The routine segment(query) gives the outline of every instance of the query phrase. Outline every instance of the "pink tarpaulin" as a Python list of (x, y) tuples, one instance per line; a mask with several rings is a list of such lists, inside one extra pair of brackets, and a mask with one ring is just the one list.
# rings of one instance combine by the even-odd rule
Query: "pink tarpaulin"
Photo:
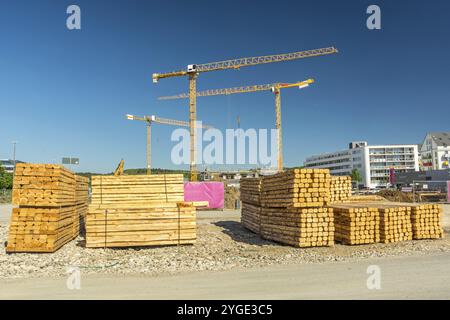
[(209, 201), (209, 208), (219, 209), (224, 207), (224, 184), (221, 182), (189, 182), (184, 184), (184, 201)]
[(447, 201), (450, 202), (450, 181), (447, 181)]

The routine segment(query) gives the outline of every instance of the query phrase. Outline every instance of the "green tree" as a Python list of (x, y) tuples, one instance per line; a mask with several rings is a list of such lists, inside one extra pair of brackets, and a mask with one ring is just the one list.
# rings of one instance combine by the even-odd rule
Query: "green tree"
[(362, 180), (362, 178), (360, 173), (358, 169), (353, 169), (351, 173), (351, 178), (353, 182), (356, 182), (357, 186)]
[(0, 164), (0, 190), (5, 189), (11, 189), (12, 187), (13, 181), (12, 174), (6, 172), (2, 166)]

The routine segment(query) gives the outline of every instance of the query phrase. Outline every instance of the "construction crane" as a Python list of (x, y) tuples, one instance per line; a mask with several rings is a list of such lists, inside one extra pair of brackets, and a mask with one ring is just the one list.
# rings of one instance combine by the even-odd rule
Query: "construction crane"
[(124, 173), (124, 160), (122, 159), (116, 169), (114, 173), (114, 177), (115, 176), (123, 175)]
[[(150, 175), (151, 173), (151, 127), (152, 123), (156, 123), (175, 126), (185, 127), (189, 127), (189, 123), (185, 121), (162, 118), (155, 116), (156, 115), (140, 117), (128, 114), (125, 117), (129, 120), (144, 121), (147, 125), (147, 146), (146, 150), (147, 154), (147, 174)], [(200, 127), (207, 129), (212, 128), (211, 126), (203, 125)]]
[(154, 83), (157, 83), (160, 79), (184, 76), (188, 76), (189, 80), (189, 105), (190, 143), (190, 161), (191, 181), (197, 181), (196, 156), (196, 79), (200, 73), (214, 71), (230, 69), (239, 69), (242, 67), (299, 59), (325, 55), (337, 53), (339, 51), (334, 47), (329, 47), (327, 48), (316, 49), (291, 53), (263, 56), (242, 58), (203, 64), (189, 64), (185, 70), (176, 71), (165, 73), (154, 73), (152, 76)]
[[(216, 89), (197, 92), (197, 97), (213, 96), (218, 95), (225, 95), (263, 91), (267, 91), (269, 90), (273, 92), (275, 96), (275, 107), (276, 121), (275, 121), (277, 132), (278, 158), (278, 164), (277, 162), (278, 171), (282, 171), (283, 169), (282, 135), (281, 114), (281, 89), (296, 87), (303, 88), (307, 87), (315, 81), (312, 79), (308, 79), (303, 81), (294, 83), (278, 83), (259, 85), (246, 86), (222, 89)], [(184, 93), (172, 96), (159, 97), (158, 100), (184, 99), (189, 97), (189, 95)], [(238, 121), (238, 126), (240, 126), (240, 118)]]

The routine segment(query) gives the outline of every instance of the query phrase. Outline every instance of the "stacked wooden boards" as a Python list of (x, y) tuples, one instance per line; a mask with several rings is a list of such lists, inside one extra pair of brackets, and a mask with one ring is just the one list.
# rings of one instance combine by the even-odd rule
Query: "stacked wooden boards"
[(364, 205), (352, 204), (334, 204), (330, 206), (333, 207), (335, 227), (335, 235), (334, 235), (336, 242), (348, 245), (352, 245), (376, 243), (380, 241), (380, 216), (377, 208)]
[(268, 176), (263, 177), (261, 197), (261, 203), (263, 207), (321, 207), (327, 204), (330, 200), (330, 174), (328, 169), (294, 169)]
[(104, 205), (111, 204), (145, 204), (167, 202), (184, 202), (184, 183), (182, 174), (160, 174), (158, 175), (149, 175), (95, 176), (92, 177), (92, 204), (100, 204)]
[(77, 192), (76, 183), (78, 178), (71, 172), (60, 165), (38, 164), (17, 164), (13, 190), (13, 204), (20, 206), (13, 209), (12, 213), (6, 252), (53, 252), (79, 235), (79, 218), (77, 207), (87, 207), (87, 192)]
[(412, 206), (412, 219), (413, 239), (436, 239), (444, 237), (443, 226), (443, 210), (442, 206), (435, 204), (417, 204)]
[(261, 190), (261, 237), (297, 247), (326, 246), (332, 246), (334, 242), (334, 224), (333, 209), (326, 206), (330, 200), (330, 174), (328, 169), (293, 169), (270, 176), (263, 176)]
[(89, 178), (77, 175), (75, 176), (76, 184), (76, 204), (75, 209), (76, 213), (74, 217), (74, 228), (73, 226), (74, 236), (84, 232), (85, 226), (85, 220), (87, 213), (88, 209), (89, 197)]
[(352, 195), (352, 186), (351, 177), (347, 176), (331, 176), (330, 185), (330, 203), (339, 203), (347, 201)]
[(409, 205), (403, 205), (392, 203), (374, 203), (369, 206), (378, 209), (380, 217), (380, 242), (385, 243), (412, 240), (413, 236), (412, 231), (412, 222), (411, 217), (412, 207)]
[(92, 177), (92, 202), (89, 207), (86, 219), (86, 246), (91, 248), (100, 247), (120, 247), (194, 244), (196, 240), (196, 210), (193, 203), (184, 203), (183, 182), (183, 174), (164, 174), (162, 175), (128, 176), (98, 176)]
[(261, 213), (260, 201), (261, 185), (261, 178), (245, 178), (240, 180), (240, 198), (242, 203), (241, 216), (241, 222), (244, 227), (256, 233), (260, 234), (260, 227), (261, 223), (260, 219)]
[(334, 246), (334, 224), (333, 209), (328, 207), (306, 208), (273, 208), (263, 207), (261, 213), (261, 236), (266, 239), (298, 247)]
[(76, 181), (72, 172), (60, 165), (42, 164), (17, 164), (15, 173), (12, 200), (13, 204), (27, 206), (46, 207), (72, 206), (76, 204), (76, 198), (75, 187)]

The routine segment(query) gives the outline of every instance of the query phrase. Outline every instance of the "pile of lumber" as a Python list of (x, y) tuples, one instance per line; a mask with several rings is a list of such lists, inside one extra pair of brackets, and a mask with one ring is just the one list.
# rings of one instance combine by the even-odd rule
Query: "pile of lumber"
[(48, 207), (71, 206), (76, 204), (75, 193), (75, 178), (72, 172), (60, 165), (46, 164), (17, 164), (15, 173), (12, 198), (12, 204), (24, 206)]
[(85, 229), (85, 220), (87, 213), (88, 209), (89, 197), (89, 178), (77, 175), (75, 176), (76, 184), (76, 208), (75, 206), (76, 213), (74, 217), (74, 235), (83, 234)]
[(133, 176), (98, 176), (92, 177), (92, 202), (89, 206), (86, 221), (86, 246), (91, 248), (100, 247), (119, 247), (194, 244), (196, 240), (196, 212), (195, 203), (184, 202), (183, 175), (179, 174), (163, 174), (159, 175)]
[(263, 176), (261, 190), (261, 214), (260, 218), (261, 224), (260, 233), (263, 238), (298, 247), (330, 246), (334, 245), (334, 226), (333, 209), (326, 207), (330, 199), (330, 174), (328, 169), (293, 169), (270, 176)]
[(377, 208), (365, 205), (366, 204), (333, 204), (332, 207), (334, 212), (335, 232), (334, 236), (336, 241), (337, 242), (348, 245), (354, 245), (376, 243), (380, 241), (380, 216)]
[(159, 205), (133, 205), (121, 204), (112, 206), (110, 205), (91, 205), (89, 209), (89, 213), (86, 220), (86, 246), (90, 248), (103, 247), (157, 246), (162, 245), (185, 244), (194, 244), (196, 239), (196, 210), (194, 206), (184, 206), (173, 203), (166, 203)]
[(412, 221), (413, 239), (436, 239), (444, 237), (443, 226), (443, 210), (442, 206), (435, 204), (414, 204), (412, 207)]
[(362, 203), (363, 202), (384, 202), (388, 201), (384, 198), (380, 196), (376, 195), (352, 195), (352, 196), (348, 198), (345, 202), (349, 203), (354, 202)]
[(349, 176), (331, 176), (330, 187), (330, 202), (333, 203), (340, 203), (348, 200), (352, 195), (351, 193), (352, 189), (352, 184), (351, 177)]
[(92, 176), (92, 204), (118, 204), (122, 203), (131, 204), (146, 204), (166, 202), (180, 202), (184, 201), (184, 183), (182, 174), (160, 174), (156, 175), (145, 175), (101, 176)]
[(387, 243), (410, 240), (413, 239), (411, 214), (412, 212), (412, 206), (392, 203), (382, 203), (378, 204), (374, 203), (369, 205), (379, 209), (380, 219), (380, 242)]
[(260, 234), (260, 223), (261, 209), (260, 204), (261, 182), (261, 178), (245, 178), (240, 180), (240, 196), (242, 204), (241, 215), (241, 222), (243, 226), (251, 231)]
[(334, 246), (334, 226), (333, 209), (325, 207), (311, 208), (271, 208), (263, 207), (261, 214), (261, 236), (266, 239), (298, 247)]
[(262, 182), (261, 203), (263, 207), (321, 207), (329, 203), (330, 199), (330, 184), (331, 176), (328, 169), (293, 169), (269, 176), (264, 176)]
[(20, 206), (13, 209), (11, 219), (6, 250), (8, 252), (54, 252), (65, 244), (78, 236), (80, 227), (79, 214), (77, 208), (87, 207), (87, 196), (81, 191), (77, 193), (76, 186), (77, 176), (70, 171), (60, 165), (38, 164), (17, 164), (13, 188), (13, 204)]

